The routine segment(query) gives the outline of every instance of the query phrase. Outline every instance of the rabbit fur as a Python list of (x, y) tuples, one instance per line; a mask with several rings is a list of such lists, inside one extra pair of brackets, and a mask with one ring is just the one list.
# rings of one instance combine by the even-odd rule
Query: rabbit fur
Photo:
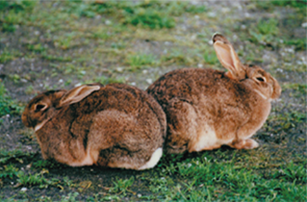
[(155, 166), (162, 155), (162, 149), (166, 133), (166, 116), (159, 104), (154, 99), (154, 98), (138, 88), (122, 84), (111, 84), (104, 86), (100, 84), (90, 84), (77, 87), (69, 91), (63, 90), (49, 91), (36, 96), (27, 105), (22, 115), (22, 120), (25, 126), (34, 128), (38, 142), (41, 148), (43, 158), (46, 159), (52, 158), (61, 163), (73, 166), (95, 165), (140, 170), (151, 168)]
[(225, 144), (237, 149), (252, 149), (258, 147), (258, 143), (251, 138), (262, 126), (266, 120), (271, 110), (271, 101), (278, 98), (281, 93), (281, 88), (277, 81), (268, 73), (258, 66), (252, 65), (245, 65), (241, 63), (233, 47), (224, 36), (217, 34), (213, 38), (213, 44), (218, 58), (221, 63), (229, 72), (225, 72), (211, 69), (189, 68), (175, 70), (165, 74), (147, 88), (147, 92), (157, 100), (165, 112), (167, 117), (167, 136), (165, 144), (165, 153), (171, 153), (196, 152), (204, 150), (210, 150), (218, 148)]

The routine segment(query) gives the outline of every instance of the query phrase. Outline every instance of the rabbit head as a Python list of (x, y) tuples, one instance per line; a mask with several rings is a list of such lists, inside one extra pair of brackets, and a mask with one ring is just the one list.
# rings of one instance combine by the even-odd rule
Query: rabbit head
[(38, 95), (31, 100), (25, 108), (23, 113), (22, 116), (22, 121), (25, 126), (28, 127), (34, 128), (47, 120), (53, 116), (56, 110), (56, 106), (57, 106), (60, 100), (65, 93), (67, 91), (63, 90), (51, 90)]
[(251, 85), (254, 90), (262, 97), (265, 99), (272, 100), (276, 99), (280, 96), (281, 92), (281, 88), (276, 79), (274, 78), (268, 73), (260, 67), (255, 65), (248, 65), (242, 64), (240, 60), (233, 47), (225, 37), (219, 34), (215, 34), (213, 37), (213, 42), (216, 53), (219, 60), (224, 67), (229, 70), (226, 74), (229, 78), (241, 81), (246, 80), (245, 84)]
[(100, 85), (96, 85), (83, 85), (73, 89), (69, 91), (63, 90), (53, 90), (45, 92), (33, 98), (28, 104), (25, 108), (22, 116), (22, 120), (23, 124), (27, 127), (34, 128), (36, 132), (39, 129), (50, 119), (54, 116), (59, 109), (67, 105), (75, 103), (81, 100), (90, 94), (94, 91), (100, 89)]

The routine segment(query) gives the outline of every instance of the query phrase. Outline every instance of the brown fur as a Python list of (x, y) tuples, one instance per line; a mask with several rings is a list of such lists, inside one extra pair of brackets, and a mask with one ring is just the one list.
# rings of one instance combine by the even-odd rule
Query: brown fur
[[(189, 68), (177, 70), (167, 73), (151, 85), (147, 90), (159, 103), (165, 112), (167, 117), (167, 127), (166, 152), (171, 153), (181, 153), (187, 151), (191, 152), (195, 151), (216, 149), (225, 144), (238, 149), (249, 149), (259, 146), (256, 142), (250, 138), (264, 123), (270, 113), (271, 105), (270, 101), (279, 97), (281, 89), (278, 83), (273, 77), (258, 66), (248, 66), (241, 64), (230, 43), (221, 35), (216, 34), (213, 39), (216, 51), (219, 59), (228, 72), (224, 72), (211, 69), (201, 69)], [(201, 147), (203, 141), (213, 141), (213, 143)], [(212, 140), (216, 137), (217, 139), (216, 143)]]
[[(22, 115), (22, 120), (25, 126), (34, 128), (42, 122), (47, 121), (41, 128), (36, 131), (36, 135), (41, 148), (44, 159), (52, 158), (62, 163), (74, 166), (79, 166), (81, 162), (85, 159), (88, 151), (93, 163), (101, 166), (120, 167), (131, 169), (138, 169), (148, 161), (153, 153), (158, 148), (162, 148), (166, 132), (166, 117), (161, 107), (151, 96), (135, 87), (128, 86), (123, 84), (111, 84), (102, 86), (97, 90), (97, 84), (91, 85), (84, 85), (67, 92), (63, 90), (59, 91), (50, 91), (37, 96), (30, 101)], [(41, 103), (38, 109), (34, 107)]]

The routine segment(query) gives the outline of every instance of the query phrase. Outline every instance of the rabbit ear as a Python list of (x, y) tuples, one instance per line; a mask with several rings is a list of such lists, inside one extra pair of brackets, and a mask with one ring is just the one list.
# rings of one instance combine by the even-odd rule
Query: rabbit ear
[(62, 98), (59, 103), (58, 107), (62, 107), (66, 105), (72, 104), (80, 101), (86, 97), (87, 96), (91, 94), (91, 93), (100, 89), (100, 86), (98, 85), (82, 85), (80, 86), (75, 88), (71, 90), (64, 94)]
[(49, 103), (42, 101), (40, 101), (40, 102), (34, 105), (34, 111), (36, 112), (40, 111), (44, 111), (49, 107)]
[(246, 73), (245, 68), (241, 63), (238, 56), (235, 51), (233, 47), (225, 37), (219, 34), (215, 34), (213, 37), (214, 48), (216, 52), (218, 58), (222, 65), (229, 70), (228, 76), (230, 73), (232, 78), (235, 78), (240, 80), (246, 78)]
[(275, 78), (271, 77), (273, 81), (273, 92), (271, 97), (273, 100), (276, 99), (280, 96), (282, 90), (279, 84)]

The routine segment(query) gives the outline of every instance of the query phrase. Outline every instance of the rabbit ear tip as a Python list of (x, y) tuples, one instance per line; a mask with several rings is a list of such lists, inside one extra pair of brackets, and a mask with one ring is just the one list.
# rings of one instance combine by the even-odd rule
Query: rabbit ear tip
[(220, 39), (218, 38), (222, 38), (224, 36), (222, 35), (217, 32), (217, 33), (214, 34), (212, 38), (213, 43), (214, 43)]

